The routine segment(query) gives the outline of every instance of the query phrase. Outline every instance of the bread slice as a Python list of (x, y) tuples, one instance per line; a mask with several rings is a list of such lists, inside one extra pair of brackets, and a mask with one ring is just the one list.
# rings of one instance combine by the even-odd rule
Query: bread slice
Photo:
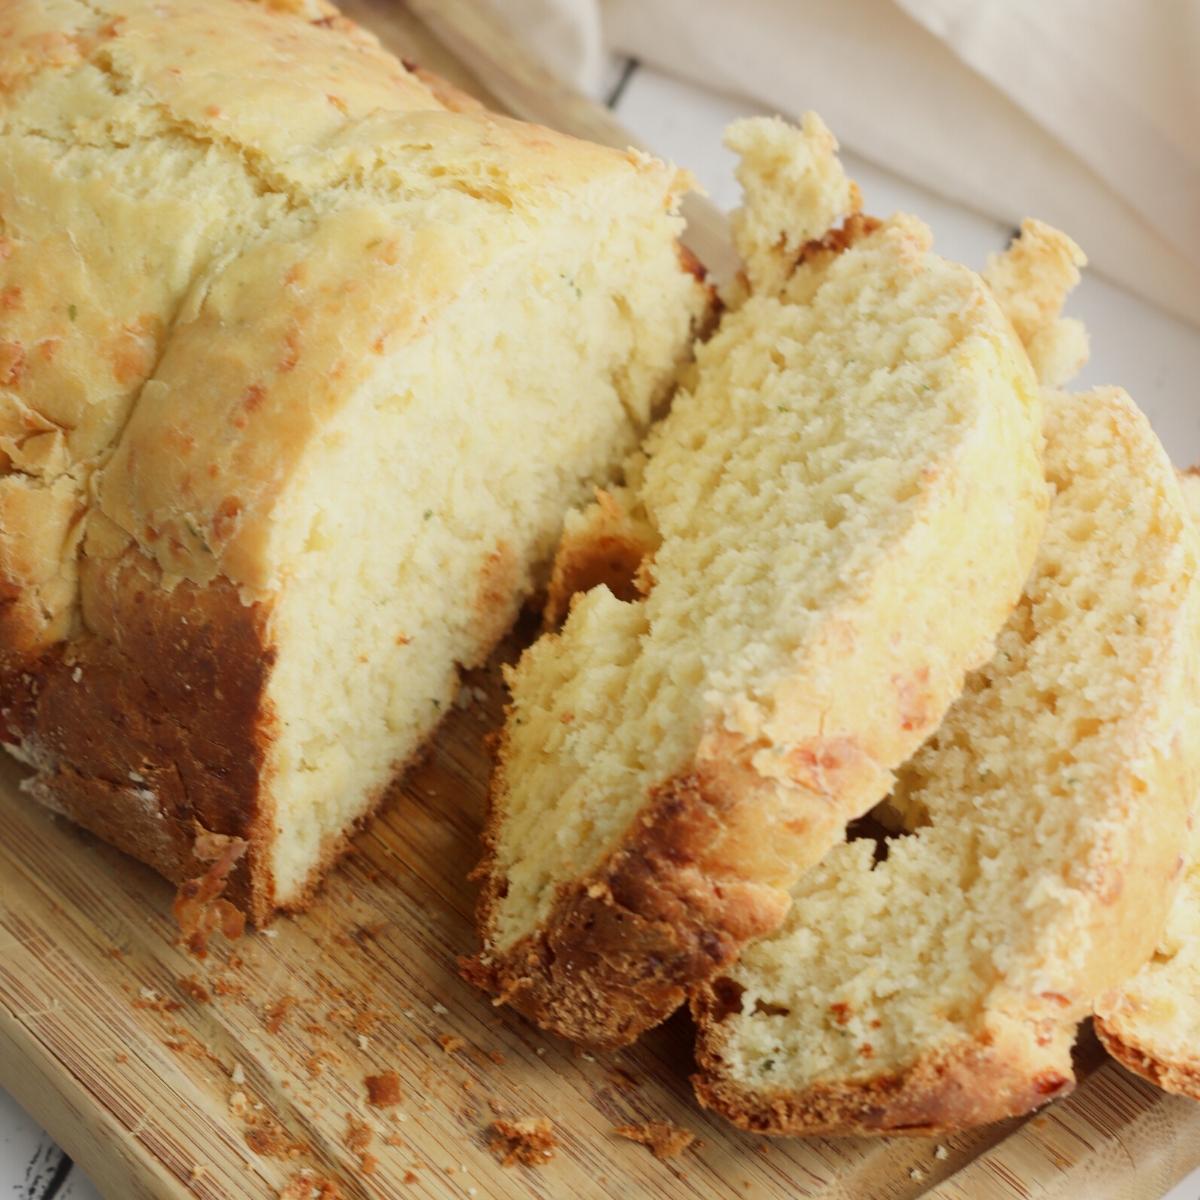
[[(1184, 880), (1168, 914), (1165, 930), (1152, 958), (1135, 975), (1098, 999), (1095, 1027), (1103, 1045), (1122, 1064), (1165, 1089), (1200, 1100), (1200, 847), (1199, 824), (1193, 811), (1190, 828), (1190, 848)], [(1200, 528), (1200, 475), (1194, 472), (1181, 473), (1180, 480), (1193, 522)], [(1200, 740), (1197, 726), (1188, 735), (1194, 740)]]
[(701, 1101), (744, 1127), (767, 1133), (927, 1133), (954, 1130), (1022, 1113), (1070, 1090), (1075, 1030), (1097, 995), (1138, 967), (1151, 953), (1180, 873), (1179, 849), (1200, 773), (1196, 723), (1200, 716), (1200, 598), (1196, 542), (1174, 474), (1147, 421), (1123, 392), (1105, 391), (1048, 397), (1046, 469), (1055, 493), (1037, 565), (989, 665), (974, 674), (938, 732), (899, 774), (893, 796), (879, 813), (893, 834), (847, 840), (798, 883), (782, 930), (746, 949), (739, 962), (693, 1000), (698, 1029), (696, 1089)]
[[(799, 131), (773, 119), (735, 124), (728, 140), (740, 153), (750, 212), (738, 222), (751, 290), (698, 353), (696, 376), (632, 464), (625, 488), (568, 527), (576, 567), (555, 575), (587, 576), (589, 524), (616, 570), (646, 552), (629, 602), (600, 585), (576, 601), (562, 630), (529, 648), (510, 678), (512, 696), (493, 785), (479, 917), (483, 947), (467, 975), (546, 1027), (590, 1044), (620, 1045), (669, 1014), (695, 984), (729, 964), (745, 941), (774, 929), (788, 909), (787, 887), (841, 837), (844, 824), (888, 793), (894, 769), (931, 733), (1017, 600), (1044, 522), (1040, 402), (1027, 358), (989, 290), (975, 273), (931, 254), (929, 231), (912, 216), (874, 222), (852, 213), (856, 192), (841, 173), (829, 132), (811, 115)], [(791, 273), (771, 275), (769, 254), (787, 257)]]
[(318, 877), (451, 705), (460, 667), (480, 664), (510, 622), (557, 543), (564, 511), (612, 475), (670, 389), (710, 297), (679, 252), (676, 200), (688, 177), (642, 154), (613, 152), (488, 113), (405, 67), (329, 7), (198, 0), (163, 13), (155, 0), (13, 0), (5, 6), (0, 72), (0, 739), (34, 768), (30, 792), (177, 881), (238, 857), (230, 892), (257, 920), (305, 902)]

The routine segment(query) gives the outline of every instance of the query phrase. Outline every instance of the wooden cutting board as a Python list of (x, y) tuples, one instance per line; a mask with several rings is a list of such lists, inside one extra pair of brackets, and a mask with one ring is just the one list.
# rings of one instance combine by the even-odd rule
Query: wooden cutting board
[[(451, 714), (426, 764), (411, 774), (306, 915), (214, 949), (202, 963), (177, 947), (169, 887), (148, 871), (22, 798), (15, 765), (0, 766), (0, 1082), (57, 1138), (110, 1200), (242, 1200), (425, 1197), (821, 1198), (845, 1200), (1011, 1200), (1015, 1197), (1155, 1200), (1200, 1161), (1200, 1105), (1166, 1096), (1105, 1060), (1093, 1039), (1082, 1042), (1078, 1092), (1032, 1118), (945, 1140), (765, 1140), (736, 1132), (696, 1108), (689, 1090), (690, 1030), (681, 1016), (622, 1054), (600, 1058), (578, 1053), (491, 1005), (456, 977), (456, 958), (472, 949), (472, 890), (463, 880), (475, 861), (488, 764), (482, 742), (500, 714), (496, 666), (472, 679), (474, 702)], [(359, 1), (343, 5), (396, 49), (444, 73), (494, 105), (602, 140), (628, 141), (607, 113), (564, 91), (461, 0)], [(541, 1167), (500, 1166), (486, 1147), (486, 1129), (495, 1117), (549, 1117), (559, 1145)], [(701, 1141), (666, 1162), (612, 1132), (617, 1125), (665, 1119), (694, 1132)], [(692, 208), (692, 242), (709, 261), (723, 253), (723, 229), (710, 208)], [(368, 1105), (365, 1077), (396, 1071), (404, 1100), (388, 1109)]]

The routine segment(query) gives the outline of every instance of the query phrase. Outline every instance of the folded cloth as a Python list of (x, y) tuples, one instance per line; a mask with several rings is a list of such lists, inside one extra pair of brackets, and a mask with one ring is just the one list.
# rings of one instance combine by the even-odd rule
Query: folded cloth
[(636, 58), (721, 91), (736, 93), (794, 117), (810, 107), (820, 111), (845, 145), (864, 157), (988, 215), (1014, 225), (1030, 214), (1070, 230), (1088, 253), (1093, 269), (1200, 326), (1200, 137), (1200, 7), (1191, 0), (842, 0), (537, 0), (491, 0), (511, 24), (564, 75), (595, 94), (607, 49)]

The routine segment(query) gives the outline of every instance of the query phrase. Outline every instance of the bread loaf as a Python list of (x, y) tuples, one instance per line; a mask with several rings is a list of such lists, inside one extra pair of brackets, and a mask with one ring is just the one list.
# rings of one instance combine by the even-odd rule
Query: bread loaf
[(678, 252), (675, 201), (687, 178), (649, 157), (597, 147), (491, 114), (396, 60), (329, 6), (210, 0), (4, 0), (0, 21), (0, 739), (32, 768), (29, 792), (177, 881), (234, 861), (229, 894), (257, 919), (304, 903), (322, 872), (453, 701), (459, 668), (481, 663), (509, 623), (557, 541), (563, 512), (610, 476), (666, 395), (709, 298)]
[(1174, 474), (1148, 423), (1124, 393), (1107, 390), (1048, 399), (1046, 470), (1055, 490), (1047, 530), (1024, 597), (1001, 635), (992, 662), (974, 674), (938, 732), (899, 773), (895, 790), (879, 815), (892, 833), (846, 841), (796, 885), (786, 923), (695, 998), (699, 1098), (740, 1125), (769, 1134), (924, 1133), (959, 1129), (1027, 1111), (1071, 1089), (1075, 1031), (1097, 994), (1128, 975), (1150, 956), (1179, 875), (1185, 824), (1200, 775), (1200, 743), (1193, 735), (1200, 712), (1200, 598), (1196, 542)]
[[(1192, 813), (1184, 880), (1168, 914), (1166, 927), (1151, 959), (1133, 976), (1101, 997), (1097, 1002), (1095, 1028), (1106, 1049), (1125, 1066), (1170, 1091), (1200, 1100), (1200, 841), (1196, 811)], [(1200, 526), (1200, 475), (1190, 471), (1179, 477), (1194, 525)], [(1193, 727), (1189, 737), (1200, 741), (1200, 727)]]
[(728, 141), (741, 155), (748, 210), (735, 224), (749, 276), (713, 339), (699, 348), (695, 378), (630, 465), (625, 486), (569, 525), (555, 578), (560, 600), (579, 580), (612, 582), (643, 556), (624, 601), (600, 585), (576, 600), (563, 629), (529, 648), (510, 678), (512, 697), (493, 786), (480, 916), (483, 950), (468, 967), (470, 977), (549, 1028), (591, 1044), (620, 1045), (672, 1012), (690, 988), (727, 965), (747, 941), (772, 930), (787, 912), (787, 888), (841, 836), (845, 824), (889, 792), (893, 770), (933, 731), (1019, 596), (1044, 520), (1040, 402), (1029, 360), (981, 278), (930, 253), (930, 232), (912, 216), (877, 222), (860, 216), (828, 131), (811, 115), (799, 131), (772, 119), (735, 124)]

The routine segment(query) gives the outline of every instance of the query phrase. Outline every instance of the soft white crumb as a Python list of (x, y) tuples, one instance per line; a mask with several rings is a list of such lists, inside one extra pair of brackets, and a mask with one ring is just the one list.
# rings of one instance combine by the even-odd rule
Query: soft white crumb
[(944, 1160), (949, 1157), (949, 1151), (944, 1145), (940, 1144), (935, 1146), (934, 1153), (935, 1159)]
[(370, 1039), (365, 1035), (359, 1034), (357, 1038), (357, 1043), (360, 1050), (368, 1050), (370, 1043)]
[(149, 1002), (155, 1002), (160, 998), (158, 993), (155, 989), (147, 987), (142, 987), (139, 991), (140, 998)]
[(278, 936), (278, 930), (274, 928), (267, 928), (260, 931), (263, 937), (274, 939)]
[(448, 1014), (448, 1008), (439, 1002), (433, 1002), (432, 1009), (433, 1013), (440, 1016)]
[(243, 1066), (240, 1062), (235, 1062), (232, 1068), (230, 1075), (231, 1080), (235, 1085), (239, 1085), (245, 1083), (245, 1074)]
[(918, 1167), (915, 1166), (909, 1169), (909, 1177), (915, 1181), (919, 1181), (923, 1179), (925, 1175), (925, 1171)]

